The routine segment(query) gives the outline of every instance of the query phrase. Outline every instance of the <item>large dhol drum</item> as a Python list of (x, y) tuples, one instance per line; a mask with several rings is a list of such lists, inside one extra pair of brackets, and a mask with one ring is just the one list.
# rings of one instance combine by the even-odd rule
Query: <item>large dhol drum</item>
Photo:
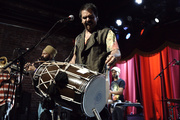
[(52, 84), (55, 85), (57, 90), (58, 90), (58, 94), (57, 99), (55, 97), (55, 102), (58, 104), (69, 108), (76, 112), (80, 111), (80, 113), (84, 114), (89, 117), (94, 117), (93, 109), (96, 109), (100, 113), (105, 106), (106, 102), (106, 98), (105, 75), (96, 72), (75, 64), (66, 63), (62, 62), (50, 62), (52, 63), (45, 62), (38, 67), (34, 74), (33, 78), (36, 84), (35, 83), (35, 87), (37, 90), (37, 94), (44, 97), (48, 97), (49, 93), (48, 92), (49, 88)]

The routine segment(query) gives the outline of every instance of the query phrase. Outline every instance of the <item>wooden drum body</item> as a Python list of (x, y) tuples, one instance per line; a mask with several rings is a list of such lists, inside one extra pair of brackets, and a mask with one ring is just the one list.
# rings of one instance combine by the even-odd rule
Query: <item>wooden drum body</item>
[(49, 95), (48, 90), (50, 85), (54, 84), (55, 85), (57, 90), (58, 90), (58, 95), (56, 100), (55, 98), (55, 102), (60, 105), (65, 106), (71, 109), (76, 112), (79, 111), (89, 117), (94, 117), (94, 114), (92, 110), (95, 108), (98, 112), (101, 112), (104, 107), (106, 103), (106, 84), (105, 75), (101, 74), (78, 65), (74, 64), (59, 62), (50, 62), (52, 63), (45, 62), (38, 67), (34, 74), (33, 78), (35, 83), (35, 87), (37, 90), (37, 94), (44, 97), (48, 97)]

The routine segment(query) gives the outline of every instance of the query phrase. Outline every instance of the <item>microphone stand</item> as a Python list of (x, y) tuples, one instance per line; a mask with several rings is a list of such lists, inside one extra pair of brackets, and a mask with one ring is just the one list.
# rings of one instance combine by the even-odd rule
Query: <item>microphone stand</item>
[[(20, 80), (19, 85), (20, 91), (22, 86), (21, 85), (22, 77), (24, 69), (25, 62), (24, 57), (26, 54), (30, 53), (33, 49), (37, 48), (37, 46), (50, 36), (50, 35), (55, 32), (57, 31), (52, 32), (52, 31), (54, 28), (58, 23), (62, 23), (63, 21), (60, 20), (56, 22), (50, 29), (42, 38), (41, 36), (41, 40), (39, 42), (29, 49), (21, 54), (16, 58), (3, 67), (3, 69), (5, 69), (9, 67), (13, 64), (17, 64), (18, 65), (17, 63), (19, 62), (20, 68), (20, 72), (19, 70), (20, 74)], [(64, 25), (61, 27), (59, 28), (61, 29), (66, 26)]]
[[(32, 47), (24, 52), (19, 56), (13, 60), (3, 67), (3, 69), (5, 69), (12, 65), (13, 63), (17, 63), (18, 59), (20, 63), (20, 71), (21, 73), (23, 69), (21, 69), (25, 66), (21, 66), (24, 65), (23, 58), (23, 57), (34, 49), (38, 47), (37, 46), (50, 36), (52, 33), (55, 33), (53, 32), (51, 32), (57, 24), (61, 22), (62, 23), (60, 20), (56, 22), (50, 29), (42, 38), (41, 36), (41, 40), (36, 44)], [(66, 25), (64, 25), (59, 29), (61, 29)], [(22, 64), (21, 63), (22, 61)]]
[(162, 74), (163, 74), (165, 69), (167, 69), (170, 64), (174, 61), (176, 60), (174, 59), (163, 69), (162, 70), (154, 79), (155, 80), (159, 75), (161, 79), (161, 93), (162, 91), (161, 95), (162, 93), (161, 99), (162, 97), (162, 102), (163, 116), (163, 120), (165, 118), (164, 115), (164, 107), (163, 100), (164, 102), (163, 90), (162, 85), (163, 87), (163, 79)]

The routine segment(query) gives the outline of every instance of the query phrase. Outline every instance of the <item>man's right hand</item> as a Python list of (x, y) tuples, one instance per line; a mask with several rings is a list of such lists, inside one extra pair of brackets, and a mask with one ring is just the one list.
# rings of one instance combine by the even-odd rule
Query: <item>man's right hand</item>
[(36, 67), (35, 67), (33, 62), (32, 64), (28, 62), (29, 63), (26, 63), (24, 67), (26, 70), (27, 71), (35, 71), (36, 69)]

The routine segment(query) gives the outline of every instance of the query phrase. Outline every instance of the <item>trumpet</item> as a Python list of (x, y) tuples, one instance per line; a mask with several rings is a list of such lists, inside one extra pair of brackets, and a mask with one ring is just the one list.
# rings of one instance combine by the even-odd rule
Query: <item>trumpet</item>
[(0, 69), (2, 69), (7, 63), (8, 62), (6, 57), (5, 56), (1, 56), (3, 57), (0, 57)]
[[(20, 72), (20, 68), (16, 65), (13, 64), (9, 67), (5, 69), (4, 70), (4, 65), (5, 67), (8, 63), (8, 61), (6, 57), (5, 56), (1, 56), (3, 57), (0, 57), (0, 69), (3, 69), (1, 70), (0, 71), (3, 72), (8, 71), (9, 73), (13, 71), (17, 71)], [(28, 74), (24, 69), (23, 74), (28, 75)]]
[(8, 63), (8, 61), (6, 57), (5, 56), (1, 56), (3, 57), (0, 57), (0, 72), (6, 72), (10, 73), (11, 69), (9, 68), (4, 69), (4, 65), (5, 67)]

